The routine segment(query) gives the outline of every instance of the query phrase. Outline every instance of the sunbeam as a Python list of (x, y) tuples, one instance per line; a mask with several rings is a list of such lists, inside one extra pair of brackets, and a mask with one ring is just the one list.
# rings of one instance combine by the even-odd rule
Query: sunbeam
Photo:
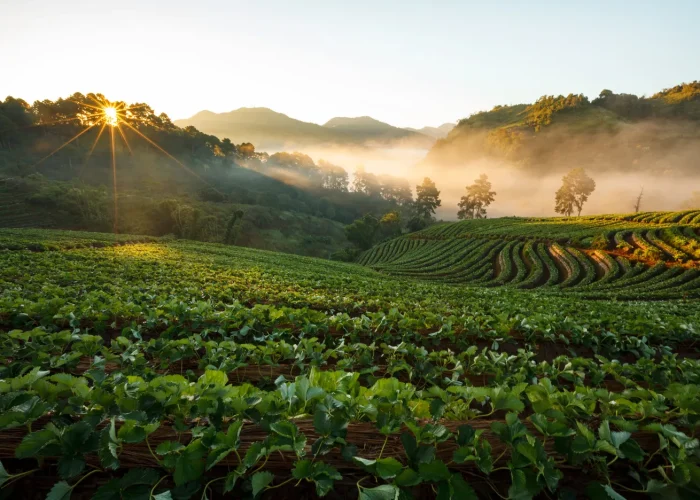
[(85, 129), (80, 132), (53, 151), (34, 164), (33, 163), (32, 168), (37, 166), (50, 157), (77, 139), (95, 126), (96, 125), (90, 125)]
[(116, 235), (118, 232), (118, 201), (117, 180), (116, 163), (115, 142), (114, 127), (110, 127), (111, 155), (112, 164), (113, 190), (114, 218), (113, 230)]
[(182, 168), (186, 171), (200, 180), (200, 181), (216, 190), (218, 192), (220, 192), (195, 172), (190, 169), (160, 146), (152, 140), (143, 134), (137, 129), (127, 122), (123, 121), (124, 124), (139, 135), (141, 137), (155, 147), (164, 154), (168, 157), (174, 161)]
[(130, 155), (133, 155), (133, 153), (130, 146), (128, 141), (119, 123), (116, 126), (116, 127), (120, 134), (125, 144), (126, 145)]

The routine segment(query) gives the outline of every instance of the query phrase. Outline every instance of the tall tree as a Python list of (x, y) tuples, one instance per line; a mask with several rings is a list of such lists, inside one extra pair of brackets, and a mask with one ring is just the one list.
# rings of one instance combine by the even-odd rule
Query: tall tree
[(458, 204), (459, 209), (458, 214), (458, 219), (477, 219), (486, 218), (487, 214), (486, 209), (495, 199), (496, 191), (491, 191), (492, 185), (486, 174), (481, 174), (479, 178), (475, 180), (474, 184), (466, 187), (467, 194), (463, 196)]
[(440, 193), (435, 184), (430, 178), (425, 177), (422, 184), (416, 186), (416, 199), (414, 203), (414, 208), (417, 215), (425, 219), (432, 217), (436, 208), (441, 206), (441, 201), (439, 197)]
[(575, 208), (577, 212), (580, 217), (583, 205), (588, 199), (591, 193), (595, 190), (596, 184), (594, 180), (588, 176), (583, 168), (577, 168), (572, 170), (562, 178), (562, 185), (555, 195), (555, 211), (566, 216), (571, 216)]
[(366, 172), (364, 166), (358, 166), (354, 174), (353, 191), (363, 193), (369, 196), (375, 196), (379, 197), (381, 194), (381, 185), (376, 175), (372, 173)]
[(326, 189), (344, 192), (348, 192), (348, 174), (344, 168), (333, 164), (322, 159), (319, 159), (318, 166), (322, 176), (322, 187)]

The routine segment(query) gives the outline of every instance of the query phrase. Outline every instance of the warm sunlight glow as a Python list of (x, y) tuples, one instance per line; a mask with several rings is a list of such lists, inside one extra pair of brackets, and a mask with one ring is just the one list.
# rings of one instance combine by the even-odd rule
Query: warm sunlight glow
[(117, 111), (115, 107), (110, 106), (104, 108), (105, 122), (111, 126), (116, 126), (118, 123), (118, 116)]

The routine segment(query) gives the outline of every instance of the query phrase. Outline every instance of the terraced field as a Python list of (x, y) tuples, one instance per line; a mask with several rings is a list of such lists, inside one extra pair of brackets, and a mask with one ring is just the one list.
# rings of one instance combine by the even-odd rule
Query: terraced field
[(46, 211), (27, 203), (25, 194), (18, 192), (9, 184), (0, 181), (0, 227), (7, 228), (50, 228), (55, 224), (46, 215)]
[(491, 287), (499, 286), (578, 294), (592, 297), (649, 298), (695, 297), (700, 294), (700, 211), (574, 218), (532, 219), (508, 218), (490, 220), (476, 220), (440, 224), (423, 231), (386, 242), (362, 254), (358, 263), (389, 275), (435, 282)]

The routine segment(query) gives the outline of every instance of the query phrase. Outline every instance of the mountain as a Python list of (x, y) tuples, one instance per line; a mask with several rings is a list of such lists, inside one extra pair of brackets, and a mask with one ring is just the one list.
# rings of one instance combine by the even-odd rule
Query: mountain
[(495, 160), (498, 165), (510, 164), (532, 173), (558, 172), (575, 167), (582, 167), (599, 172), (647, 172), (661, 175), (674, 174), (697, 174), (697, 160), (700, 156), (700, 81), (676, 86), (646, 97), (603, 90), (598, 97), (592, 100), (581, 94), (570, 94), (566, 96), (543, 96), (534, 103), (498, 106), (489, 111), (479, 112), (459, 121), (446, 137), (437, 141), (422, 164), (437, 167), (460, 168), (485, 159)]
[(457, 124), (451, 123), (446, 123), (438, 127), (431, 127), (427, 126), (420, 129), (406, 128), (408, 130), (420, 133), (427, 135), (436, 139), (442, 139), (446, 137), (449, 133)]
[(382, 146), (431, 147), (435, 141), (433, 136), (410, 130), (395, 127), (369, 117), (347, 118), (341, 117), (332, 119), (323, 125), (300, 121), (267, 108), (241, 108), (233, 111), (222, 113), (214, 113), (210, 111), (202, 111), (187, 119), (177, 120), (173, 123), (181, 127), (193, 126), (208, 134), (229, 138), (234, 143), (250, 142), (254, 144), (258, 150), (290, 150), (316, 146)]

